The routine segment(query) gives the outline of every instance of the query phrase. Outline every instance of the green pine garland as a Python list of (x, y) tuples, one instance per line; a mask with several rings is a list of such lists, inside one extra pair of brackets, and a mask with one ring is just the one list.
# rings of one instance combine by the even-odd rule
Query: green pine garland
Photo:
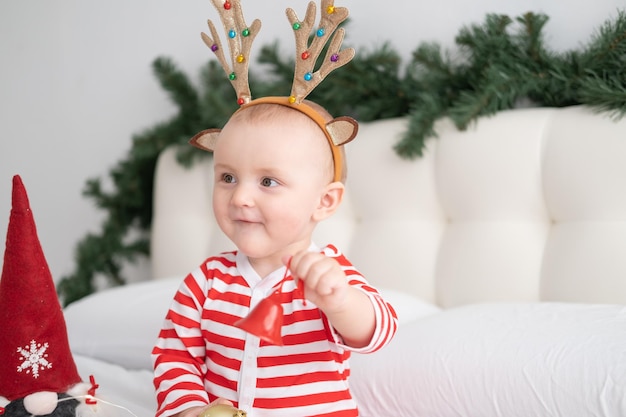
[[(584, 50), (555, 53), (544, 45), (543, 31), (549, 17), (542, 14), (527, 13), (514, 20), (505, 15), (488, 14), (483, 24), (462, 28), (455, 40), (461, 55), (454, 57), (435, 43), (422, 43), (416, 48), (408, 65), (403, 68), (399, 54), (387, 43), (372, 51), (364, 51), (343, 69), (334, 73), (310, 95), (311, 99), (323, 104), (333, 114), (350, 115), (363, 122), (402, 116), (408, 116), (409, 128), (394, 148), (401, 157), (410, 158), (421, 156), (427, 140), (435, 136), (434, 125), (439, 118), (449, 117), (461, 130), (480, 117), (491, 115), (501, 110), (514, 108), (520, 100), (530, 100), (534, 105), (560, 107), (583, 103), (618, 118), (626, 114), (626, 13), (619, 10), (616, 20), (605, 22)], [(196, 88), (169, 58), (159, 57), (153, 62), (153, 70), (158, 81), (178, 108), (176, 116), (134, 136), (129, 154), (113, 168), (109, 175), (113, 185), (113, 191), (103, 190), (100, 178), (88, 180), (83, 195), (94, 200), (100, 208), (108, 212), (99, 234), (89, 234), (78, 243), (76, 250), (76, 271), (60, 280), (57, 290), (66, 305), (94, 292), (96, 277), (104, 277), (112, 285), (123, 285), (122, 265), (149, 254), (149, 234), (151, 223), (154, 168), (160, 151), (171, 145), (183, 145), (197, 132), (208, 127), (221, 127), (236, 109), (235, 94), (216, 61), (210, 61), (201, 71), (201, 85)], [(250, 73), (250, 87), (255, 97), (289, 94), (293, 74), (293, 60), (281, 58), (276, 43), (261, 48), (259, 61), (270, 69), (263, 81)], [(207, 155), (189, 146), (181, 146), (178, 156), (181, 164), (190, 165), (196, 157)]]
[(586, 104), (600, 111), (612, 112), (617, 118), (626, 114), (626, 15), (622, 10), (614, 22), (607, 21), (585, 50), (554, 53), (545, 47), (542, 31), (548, 19), (546, 15), (529, 13), (516, 18), (517, 30), (511, 27), (514, 21), (506, 15), (488, 15), (483, 25), (463, 28), (455, 39), (463, 55), (457, 63), (441, 53), (437, 44), (424, 44), (417, 48), (409, 65), (410, 77), (419, 93), (412, 103), (409, 118), (409, 130), (395, 148), (400, 155), (406, 157), (421, 156), (427, 139), (435, 135), (433, 127), (437, 119), (447, 115), (461, 131), (479, 117), (491, 115), (501, 110), (514, 108), (520, 100), (529, 99), (536, 106), (560, 107), (578, 104)]

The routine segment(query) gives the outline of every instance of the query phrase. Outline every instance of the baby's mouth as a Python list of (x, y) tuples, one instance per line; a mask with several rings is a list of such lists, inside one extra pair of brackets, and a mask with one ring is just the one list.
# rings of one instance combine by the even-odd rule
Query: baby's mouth
[(255, 220), (242, 218), (237, 218), (239, 219), (235, 219), (235, 222), (245, 224), (256, 224), (261, 222)]

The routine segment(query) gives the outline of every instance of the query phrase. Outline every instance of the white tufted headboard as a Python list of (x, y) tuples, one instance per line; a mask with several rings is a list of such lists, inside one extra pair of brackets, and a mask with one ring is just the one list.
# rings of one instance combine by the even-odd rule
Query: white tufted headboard
[[(347, 196), (338, 214), (319, 226), (314, 239), (319, 244), (332, 243), (341, 248), (374, 285), (405, 291), (445, 307), (485, 301), (572, 301), (626, 304), (626, 118), (618, 122), (582, 106), (565, 108), (521, 109), (501, 112), (491, 118), (483, 118), (462, 133), (445, 120), (437, 124), (438, 139), (431, 139), (424, 157), (412, 161), (399, 158), (392, 148), (407, 125), (403, 118), (361, 124), (358, 137), (347, 146), (348, 166)], [(175, 162), (175, 149), (168, 149), (160, 157), (156, 171), (152, 245), (152, 264), (154, 278), (182, 276), (215, 252), (233, 248), (212, 219), (210, 198), (213, 176), (209, 158), (188, 170)]]

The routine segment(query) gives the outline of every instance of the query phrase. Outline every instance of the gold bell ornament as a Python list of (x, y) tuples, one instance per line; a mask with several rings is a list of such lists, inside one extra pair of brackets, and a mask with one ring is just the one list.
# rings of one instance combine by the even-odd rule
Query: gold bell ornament
[(245, 411), (238, 409), (233, 406), (225, 404), (216, 404), (211, 406), (201, 413), (198, 417), (246, 417), (247, 413)]

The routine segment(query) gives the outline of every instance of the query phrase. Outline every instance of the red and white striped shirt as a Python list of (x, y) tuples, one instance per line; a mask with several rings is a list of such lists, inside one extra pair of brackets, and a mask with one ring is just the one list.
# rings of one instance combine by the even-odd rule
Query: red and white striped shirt
[(243, 254), (231, 251), (211, 258), (185, 278), (174, 298), (153, 352), (158, 409), (156, 417), (167, 417), (193, 406), (203, 406), (219, 397), (229, 399), (239, 408), (246, 411), (249, 417), (290, 417), (319, 416), (350, 417), (358, 416), (357, 406), (349, 391), (348, 379), (350, 372), (348, 360), (351, 352), (367, 353), (375, 351), (388, 344), (397, 330), (397, 318), (394, 311), (335, 247), (329, 245), (321, 251), (339, 262), (351, 285), (364, 291), (371, 298), (376, 314), (376, 330), (368, 347), (354, 349), (344, 345), (322, 312), (311, 302), (298, 297), (293, 280), (287, 280), (282, 287), (281, 304), (284, 310), (282, 333), (284, 346), (274, 346), (234, 326), (235, 322), (246, 315), (262, 300), (275, 291), (285, 274), (284, 266), (261, 280)]

